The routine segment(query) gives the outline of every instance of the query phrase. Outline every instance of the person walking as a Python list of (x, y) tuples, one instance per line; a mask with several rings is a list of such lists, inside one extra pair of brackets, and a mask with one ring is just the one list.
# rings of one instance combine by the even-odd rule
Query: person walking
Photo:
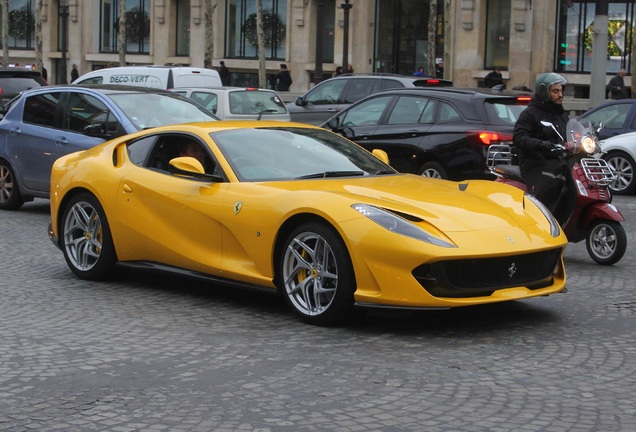
[(224, 61), (220, 61), (220, 67), (218, 71), (223, 86), (230, 86), (231, 84), (231, 75), (229, 70), (226, 66)]
[(503, 78), (503, 77), (499, 69), (494, 69), (494, 70), (487, 74), (484, 79), (484, 83), (486, 88), (492, 88), (498, 85), (504, 85)]
[(289, 91), (291, 85), (292, 85), (293, 81), (289, 72), (286, 64), (280, 64), (280, 71), (275, 75), (276, 89), (278, 91)]
[(75, 80), (79, 78), (78, 66), (77, 64), (73, 64), (72, 66), (71, 75), (71, 83), (75, 81)]
[(627, 91), (624, 84), (624, 77), (626, 74), (626, 69), (622, 69), (608, 82), (609, 97), (612, 99), (627, 99)]

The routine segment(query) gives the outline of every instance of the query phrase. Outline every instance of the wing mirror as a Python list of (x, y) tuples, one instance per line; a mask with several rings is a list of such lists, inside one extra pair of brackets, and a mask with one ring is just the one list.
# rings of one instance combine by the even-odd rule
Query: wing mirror
[(330, 129), (334, 131), (338, 130), (340, 127), (341, 120), (339, 116), (337, 116), (330, 119), (329, 120), (327, 124)]
[(171, 171), (177, 174), (182, 174), (186, 175), (191, 174), (205, 174), (205, 170), (202, 164), (196, 159), (193, 157), (185, 156), (171, 159), (169, 162), (170, 167), (172, 168)]
[(304, 99), (303, 97), (298, 97), (295, 101), (295, 105), (300, 106), (305, 106), (307, 104)]

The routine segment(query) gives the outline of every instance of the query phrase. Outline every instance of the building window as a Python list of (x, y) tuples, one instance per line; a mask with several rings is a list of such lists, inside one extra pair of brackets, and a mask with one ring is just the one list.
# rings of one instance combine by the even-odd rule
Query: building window
[[(429, 39), (430, 5), (430, 0), (377, 0), (376, 5), (375, 20), (377, 24), (375, 38), (375, 55), (374, 72), (381, 72), (411, 75), (420, 67), (424, 67), (426, 76), (435, 76), (435, 70), (427, 70), (443, 58), (443, 15), (444, 5), (442, 1), (437, 2), (437, 17), (433, 21), (437, 23), (436, 27), (433, 33), (435, 40)], [(429, 45), (434, 44), (434, 58), (429, 60)], [(355, 7), (363, 7), (357, 2)]]
[[(556, 70), (562, 72), (591, 72), (592, 66), (592, 54), (594, 34), (594, 24), (596, 0), (569, 1), (561, 1), (558, 24), (557, 59)], [(608, 37), (607, 56), (608, 60), (607, 69), (608, 73), (615, 73), (622, 68), (629, 70), (631, 65), (629, 60), (630, 56), (634, 17), (634, 1), (613, 1), (609, 0), (608, 5)]]
[(486, 44), (485, 61), (484, 68), (489, 69), (508, 70), (509, 66), (510, 21), (511, 13), (511, 0), (488, 0), (486, 31)]
[[(9, 25), (8, 32), (8, 47), (11, 49), (33, 49), (35, 44), (35, 6), (36, 0), (8, 0), (8, 21)], [(0, 40), (0, 47), (2, 42)]]
[[(126, 53), (149, 54), (150, 50), (150, 0), (125, 0), (126, 18)], [(119, 0), (101, 0), (100, 11), (100, 52), (118, 52)]]
[(190, 0), (178, 0), (176, 6), (176, 49), (175, 56), (189, 56), (190, 52)]
[[(227, 58), (258, 58), (256, 22), (257, 18), (256, 0), (227, 0), (226, 43), (225, 49)], [(287, 28), (287, 0), (263, 0), (263, 13), (266, 59), (284, 59), (286, 54), (285, 48)]]

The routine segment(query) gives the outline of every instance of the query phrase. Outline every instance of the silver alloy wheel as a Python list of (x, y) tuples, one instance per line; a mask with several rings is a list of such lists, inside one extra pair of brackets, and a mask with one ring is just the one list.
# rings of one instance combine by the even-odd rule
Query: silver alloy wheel
[(608, 164), (615, 174), (617, 178), (610, 184), (610, 189), (615, 192), (623, 191), (632, 185), (634, 178), (634, 166), (625, 158), (618, 156), (614, 156), (607, 159)]
[(441, 179), (442, 177), (438, 171), (436, 169), (432, 168), (428, 168), (421, 173), (421, 176), (426, 177), (432, 178)]
[(338, 266), (332, 248), (324, 238), (313, 232), (301, 232), (293, 238), (284, 253), (282, 272), (282, 277), (287, 296), (297, 311), (308, 316), (317, 316), (327, 310), (333, 301), (338, 287)]
[(76, 269), (82, 271), (86, 271), (93, 268), (101, 255), (103, 236), (101, 219), (96, 209), (89, 203), (85, 201), (78, 201), (69, 210), (64, 222), (63, 233), (63, 244), (69, 260)]
[(14, 179), (8, 167), (3, 164), (0, 164), (0, 203), (7, 203), (11, 197), (13, 191), (14, 185)]

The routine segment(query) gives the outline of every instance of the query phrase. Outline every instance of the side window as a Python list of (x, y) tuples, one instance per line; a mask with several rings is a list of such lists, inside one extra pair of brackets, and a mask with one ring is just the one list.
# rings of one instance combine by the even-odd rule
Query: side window
[(105, 134), (116, 131), (120, 126), (105, 104), (93, 96), (84, 93), (72, 92), (69, 96), (66, 108), (63, 117), (63, 129), (90, 135), (97, 134)]
[(41, 94), (29, 97), (25, 102), (25, 106), (23, 114), (23, 122), (50, 127), (55, 127), (55, 115), (57, 107), (59, 103), (62, 92), (52, 92), (50, 93)]
[(95, 77), (89, 78), (82, 81), (80, 81), (76, 84), (88, 85), (86, 84), (102, 84), (103, 82), (103, 77), (101, 76), (97, 76)]
[(379, 97), (375, 97), (369, 100), (363, 102), (349, 110), (345, 115), (342, 121), (342, 126), (349, 127), (354, 126), (377, 125), (386, 107), (390, 102), (393, 96), (383, 96)]
[(456, 111), (454, 107), (447, 103), (441, 102), (439, 112), (439, 122), (447, 122), (456, 121), (461, 119), (461, 115)]
[(150, 136), (128, 143), (127, 148), (128, 156), (132, 163), (140, 167), (151, 166), (153, 161), (151, 159), (151, 153), (155, 146), (157, 140), (157, 136)]
[(209, 111), (215, 114), (217, 113), (218, 103), (218, 97), (216, 94), (207, 92), (193, 92), (190, 97), (193, 101), (201, 105)]
[(429, 100), (425, 107), (420, 119), (420, 123), (426, 124), (430, 124), (434, 123), (437, 106), (440, 104), (435, 100)]
[(346, 84), (346, 80), (342, 79), (340, 80), (328, 81), (315, 87), (306, 96), (305, 101), (310, 105), (321, 105), (334, 104), (338, 103), (342, 90)]
[(380, 78), (379, 81), (379, 91), (397, 88), (403, 88), (406, 86), (401, 82), (399, 81), (394, 79), (384, 78)]
[(618, 103), (620, 104), (615, 104), (599, 109), (588, 116), (584, 119), (589, 120), (594, 128), (599, 128), (601, 121), (606, 129), (617, 129), (622, 128), (629, 112), (632, 108), (632, 103)]
[(401, 124), (418, 123), (421, 115), (427, 105), (428, 99), (419, 97), (401, 96), (394, 106), (387, 123), (396, 125)]
[(354, 103), (371, 94), (371, 90), (376, 80), (375, 78), (363, 78), (359, 79), (353, 79), (349, 80), (349, 85), (348, 85), (343, 98), (343, 103)]

